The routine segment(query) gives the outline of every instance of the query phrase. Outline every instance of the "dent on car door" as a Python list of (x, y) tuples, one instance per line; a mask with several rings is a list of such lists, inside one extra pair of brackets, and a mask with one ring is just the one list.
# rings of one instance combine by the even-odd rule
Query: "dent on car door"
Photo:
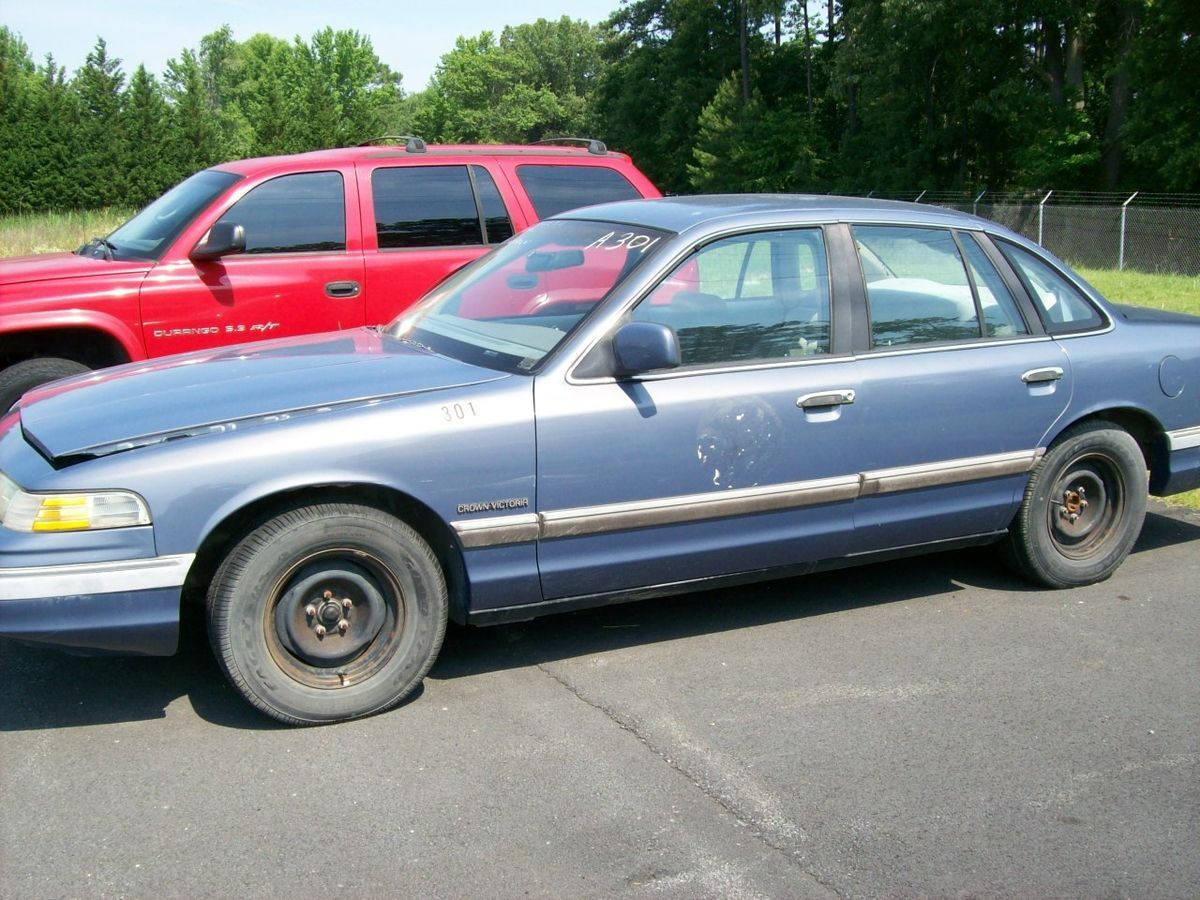
[(700, 248), (638, 303), (627, 319), (669, 325), (679, 337), (682, 367), (629, 379), (572, 379), (549, 373), (537, 382), (538, 452), (538, 507), (546, 525), (538, 553), (544, 595), (549, 599), (627, 590), (802, 563), (841, 553), (852, 526), (850, 505), (858, 489), (853, 399), (858, 386), (853, 360), (833, 352), (849, 341), (831, 328), (830, 268), (821, 228), (801, 228), (732, 236)]
[(986, 251), (986, 240), (967, 232), (904, 226), (853, 226), (853, 236), (863, 261), (868, 338), (859, 356), (862, 387), (858, 401), (864, 491), (854, 510), (855, 551), (873, 551), (996, 532), (1008, 526), (1028, 473), (1042, 452), (1044, 437), (1064, 411), (1072, 394), (1069, 358), (1026, 311), (1015, 281), (1003, 276)]
[(142, 287), (143, 330), (148, 352), (153, 356), (244, 341), (348, 328), (363, 325), (362, 259), (357, 232), (349, 233), (347, 221), (357, 215), (356, 204), (348, 204), (343, 175), (339, 170), (290, 174), (274, 178), (253, 187), (219, 216), (212, 226), (237, 226), (244, 235), (244, 250), (221, 255), (188, 257), (193, 247), (184, 247), (180, 257), (156, 268)]

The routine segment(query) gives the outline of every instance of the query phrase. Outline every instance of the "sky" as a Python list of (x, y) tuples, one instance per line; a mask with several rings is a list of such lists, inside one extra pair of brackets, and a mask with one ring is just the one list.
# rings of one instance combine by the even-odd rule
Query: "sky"
[(403, 76), (402, 86), (407, 93), (425, 88), (442, 55), (452, 50), (456, 37), (477, 35), (485, 30), (499, 33), (505, 26), (564, 16), (597, 23), (620, 7), (620, 0), (520, 0), (514, 4), (487, 0), (247, 0), (158, 0), (154, 2), (105, 2), (101, 0), (0, 0), (0, 23), (21, 36), (39, 65), (48, 52), (73, 75), (100, 36), (106, 41), (110, 57), (120, 58), (127, 79), (142, 62), (154, 75), (161, 75), (168, 59), (178, 56), (184, 48), (197, 49), (201, 37), (228, 23), (236, 40), (242, 41), (261, 31), (288, 40), (298, 35), (306, 40), (326, 26), (341, 30), (356, 30), (370, 39), (378, 58)]

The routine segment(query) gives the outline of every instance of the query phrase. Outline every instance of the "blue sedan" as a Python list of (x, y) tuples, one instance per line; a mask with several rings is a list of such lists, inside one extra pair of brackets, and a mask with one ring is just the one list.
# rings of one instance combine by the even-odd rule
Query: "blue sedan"
[(1110, 304), (1043, 249), (988, 221), (934, 208), (844, 198), (740, 196), (638, 201), (580, 209), (536, 225), (454, 276), (391, 325), (203, 352), (83, 375), (30, 392), (0, 422), (0, 636), (89, 652), (174, 653), (183, 603), (203, 604), (217, 662), (249, 703), (283, 722), (309, 724), (359, 717), (392, 707), (415, 689), (436, 658), (448, 620), (478, 625), (973, 544), (997, 543), (1005, 560), (1034, 582), (1062, 589), (1110, 577), (1138, 538), (1148, 498), (1200, 487), (1200, 319)]

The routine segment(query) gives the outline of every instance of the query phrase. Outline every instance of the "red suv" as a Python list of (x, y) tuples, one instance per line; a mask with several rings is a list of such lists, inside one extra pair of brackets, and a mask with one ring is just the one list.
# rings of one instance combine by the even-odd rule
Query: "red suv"
[(591, 203), (661, 195), (626, 155), (608, 151), (600, 141), (579, 141), (584, 146), (436, 146), (407, 137), (381, 139), (358, 147), (229, 162), (197, 173), (163, 195), (105, 238), (95, 240), (75, 252), (0, 260), (0, 414), (32, 386), (93, 368), (256, 339), (333, 330), (388, 321), (452, 271), (544, 217)]

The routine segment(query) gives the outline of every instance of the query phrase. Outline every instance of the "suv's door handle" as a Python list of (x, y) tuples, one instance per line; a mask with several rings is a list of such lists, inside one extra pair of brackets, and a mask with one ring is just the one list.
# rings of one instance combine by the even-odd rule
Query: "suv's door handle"
[(803, 409), (809, 409), (851, 404), (855, 401), (855, 391), (850, 389), (820, 392), (804, 395), (797, 399), (796, 405)]
[(333, 298), (349, 298), (357, 296), (360, 291), (360, 284), (356, 281), (336, 281), (325, 284), (325, 292), (328, 297)]
[(1025, 384), (1037, 384), (1051, 382), (1061, 380), (1064, 375), (1064, 370), (1059, 367), (1049, 367), (1030, 370), (1022, 374), (1021, 379)]

